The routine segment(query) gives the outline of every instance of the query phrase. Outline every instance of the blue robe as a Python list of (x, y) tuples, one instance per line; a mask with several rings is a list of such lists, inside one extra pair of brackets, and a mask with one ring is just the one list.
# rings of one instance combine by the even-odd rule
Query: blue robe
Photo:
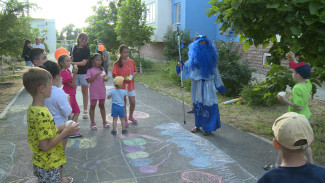
[[(199, 70), (195, 68), (193, 70), (193, 65), (190, 64), (193, 62), (185, 62), (182, 67), (182, 77), (184, 80), (191, 79), (191, 88), (192, 100), (194, 109), (195, 121), (195, 127), (202, 127), (205, 132), (209, 132), (214, 131), (221, 127), (219, 111), (217, 101), (217, 95), (216, 91), (223, 94), (226, 90), (221, 78), (217, 67), (214, 68), (214, 74), (208, 77), (205, 77), (201, 75)], [(181, 74), (179, 65), (175, 67), (179, 76)]]

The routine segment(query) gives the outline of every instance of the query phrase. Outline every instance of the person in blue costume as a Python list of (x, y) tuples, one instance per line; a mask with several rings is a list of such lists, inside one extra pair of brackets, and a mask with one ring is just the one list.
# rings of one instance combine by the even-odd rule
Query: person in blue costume
[(205, 36), (199, 35), (189, 46), (189, 50), (188, 54), (189, 60), (184, 63), (181, 60), (176, 67), (176, 70), (179, 76), (181, 76), (181, 72), (183, 80), (191, 79), (191, 88), (192, 100), (194, 109), (195, 121), (195, 127), (190, 131), (193, 133), (201, 131), (200, 126), (203, 130), (203, 135), (211, 135), (211, 132), (221, 127), (219, 111), (217, 101), (217, 95), (216, 90), (220, 93), (226, 92), (226, 89), (220, 76), (217, 65), (218, 57), (218, 53), (216, 48), (214, 44)]

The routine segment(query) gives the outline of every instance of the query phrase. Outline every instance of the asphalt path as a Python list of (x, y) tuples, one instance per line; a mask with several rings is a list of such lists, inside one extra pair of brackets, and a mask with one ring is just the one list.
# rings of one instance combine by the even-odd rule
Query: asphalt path
[[(136, 83), (136, 107), (134, 115), (138, 120), (138, 125), (130, 124), (127, 135), (122, 135), (120, 124), (118, 124), (118, 133), (115, 137), (110, 133), (112, 129), (103, 129), (100, 119), (99, 108), (96, 108), (95, 120), (99, 128), (96, 132), (89, 128), (90, 121), (79, 115), (79, 121), (83, 138), (70, 138), (65, 152), (67, 161), (63, 168), (64, 176), (72, 176), (75, 183), (112, 182), (126, 183), (139, 182), (149, 183), (158, 182), (203, 182), (224, 182), (255, 182), (264, 171), (262, 167), (266, 164), (275, 163), (277, 153), (269, 142), (251, 134), (239, 130), (222, 122), (222, 127), (210, 136), (204, 136), (199, 133), (192, 134), (188, 131), (194, 126), (194, 115), (186, 113), (186, 124), (184, 124), (182, 102), (174, 98), (147, 89), (145, 85)], [(24, 89), (9, 110), (6, 119), (0, 121), (0, 183), (8, 183), (37, 182), (32, 172), (32, 153), (27, 142), (27, 132), (26, 111), (32, 99)], [(108, 120), (110, 124), (112, 120), (110, 116), (111, 100), (106, 100), (105, 105)], [(82, 98), (80, 88), (77, 89), (77, 100), (82, 110)], [(111, 79), (106, 85), (112, 86)], [(186, 111), (190, 109), (186, 105)]]

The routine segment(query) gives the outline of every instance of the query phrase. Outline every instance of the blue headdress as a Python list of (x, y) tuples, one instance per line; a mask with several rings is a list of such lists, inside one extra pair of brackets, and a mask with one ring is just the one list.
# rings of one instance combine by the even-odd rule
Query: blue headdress
[(192, 69), (196, 68), (200, 70), (200, 74), (205, 78), (207, 78), (214, 74), (214, 70), (217, 65), (218, 58), (218, 54), (217, 50), (215, 46), (210, 40), (205, 37), (207, 36), (201, 36), (201, 35), (196, 38), (194, 42), (192, 42), (189, 46), (188, 58), (189, 57), (188, 63), (192, 65)]

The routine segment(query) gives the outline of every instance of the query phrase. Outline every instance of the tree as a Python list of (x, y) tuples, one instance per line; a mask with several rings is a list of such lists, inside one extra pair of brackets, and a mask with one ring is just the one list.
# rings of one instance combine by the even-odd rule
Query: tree
[[(256, 46), (263, 45), (265, 47), (271, 43), (273, 44), (270, 50), (272, 56), (269, 63), (279, 64), (287, 52), (291, 51), (299, 55), (303, 55), (305, 59), (310, 65), (314, 67), (313, 77), (325, 82), (325, 66), (324, 62), (325, 58), (325, 1), (319, 0), (295, 0), (289, 1), (275, 0), (271, 1), (267, 0), (240, 0), (236, 1), (226, 0), (221, 1), (215, 0), (208, 2), (213, 6), (208, 11), (208, 16), (217, 15), (216, 23), (221, 24), (221, 32), (231, 27), (235, 30), (236, 34), (240, 36), (240, 42), (244, 42), (244, 49), (247, 51), (252, 44)], [(279, 35), (281, 38), (280, 42), (277, 42), (276, 35)], [(319, 82), (314, 80), (314, 83), (319, 84)]]
[(142, 73), (140, 54), (140, 46), (144, 45), (144, 43), (149, 42), (151, 37), (154, 33), (154, 28), (146, 25), (146, 8), (145, 4), (140, 1), (142, 0), (129, 0), (121, 2), (121, 6), (118, 10), (118, 19), (117, 24), (115, 30), (117, 35), (117, 39), (122, 43), (129, 45), (127, 46), (137, 47), (139, 57), (140, 73)]
[[(35, 5), (24, 2), (20, 2), (16, 0), (9, 0), (5, 1), (0, 1), (0, 58), (0, 62), (1, 66), (0, 68), (3, 80), (3, 73), (2, 68), (3, 56), (10, 56), (10, 58), (19, 58), (22, 52), (22, 50), (25, 40), (28, 39), (30, 40), (35, 39), (35, 36), (33, 35), (31, 26), (29, 22), (29, 17), (24, 16), (27, 10)], [(12, 64), (13, 59), (10, 59)]]
[(93, 12), (96, 13), (87, 18), (86, 21), (89, 25), (86, 27), (85, 31), (89, 37), (89, 41), (91, 49), (94, 50), (97, 45), (97, 41), (100, 40), (104, 43), (105, 48), (109, 51), (113, 51), (117, 50), (117, 49), (120, 44), (117, 40), (117, 36), (114, 30), (117, 20), (117, 15), (119, 4), (118, 2), (108, 1), (107, 0), (103, 1), (99, 0), (96, 7), (95, 5), (93, 8)]

